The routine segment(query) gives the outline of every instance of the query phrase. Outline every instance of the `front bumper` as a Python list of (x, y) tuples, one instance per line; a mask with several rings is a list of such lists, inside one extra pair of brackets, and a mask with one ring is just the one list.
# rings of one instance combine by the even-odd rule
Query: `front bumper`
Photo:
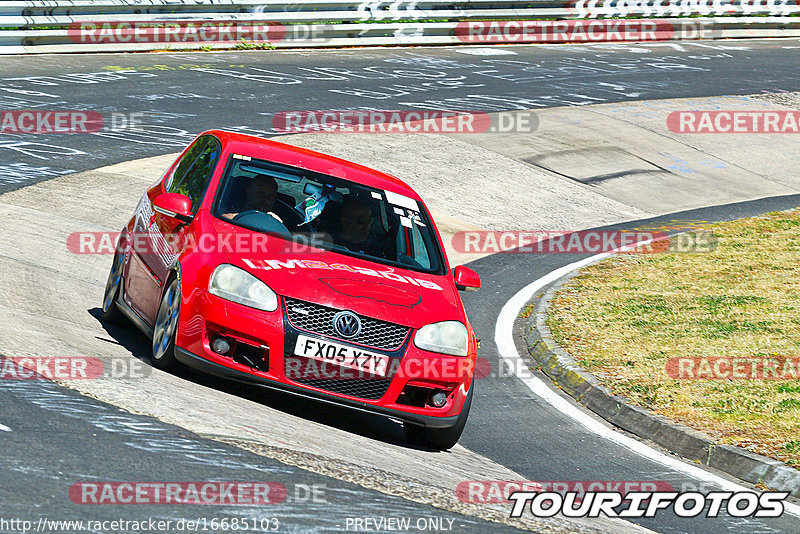
[[(187, 365), (217, 376), (270, 388), (344, 407), (377, 414), (431, 428), (447, 428), (455, 424), (463, 406), (472, 378), (475, 356), (465, 358), (444, 355), (433, 357), (414, 347), (409, 337), (401, 348), (393, 353), (371, 350), (389, 356), (401, 363), (406, 374), (396, 374), (380, 396), (368, 397), (341, 390), (337, 391), (321, 384), (304, 381), (287, 373), (287, 357), (293, 357), (292, 350), (297, 333), (326, 338), (312, 332), (297, 330), (287, 321), (282, 298), (280, 308), (273, 312), (258, 311), (211, 295), (203, 289), (184, 284), (180, 323), (176, 340), (176, 357)], [(268, 365), (264, 368), (255, 368), (214, 352), (209, 345), (212, 336), (232, 337), (267, 351)], [(451, 391), (445, 406), (437, 408), (415, 404), (402, 395), (420, 386)]]
[(428, 416), (387, 408), (377, 405), (339, 397), (280, 382), (242, 371), (213, 362), (179, 347), (175, 347), (175, 356), (181, 363), (198, 370), (219, 377), (290, 393), (301, 397), (374, 414), (380, 415), (430, 428), (448, 428), (455, 425), (459, 416), (441, 417)]

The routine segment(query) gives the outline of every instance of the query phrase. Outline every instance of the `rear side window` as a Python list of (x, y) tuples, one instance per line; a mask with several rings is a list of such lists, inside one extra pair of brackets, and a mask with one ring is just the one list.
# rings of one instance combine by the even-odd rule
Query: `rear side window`
[(219, 160), (221, 149), (221, 145), (215, 137), (208, 135), (202, 137), (195, 142), (181, 159), (166, 185), (167, 192), (187, 195), (191, 201), (191, 212), (195, 214), (199, 207), (211, 177)]

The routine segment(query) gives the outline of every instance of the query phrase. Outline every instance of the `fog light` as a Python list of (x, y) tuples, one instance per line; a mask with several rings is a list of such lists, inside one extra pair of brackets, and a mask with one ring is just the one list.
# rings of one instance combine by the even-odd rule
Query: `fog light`
[(217, 338), (212, 342), (211, 347), (213, 351), (219, 354), (225, 354), (229, 351), (231, 347), (229, 342), (224, 338)]
[(433, 394), (431, 398), (432, 402), (435, 407), (440, 407), (444, 406), (447, 400), (447, 395), (443, 392), (438, 392)]

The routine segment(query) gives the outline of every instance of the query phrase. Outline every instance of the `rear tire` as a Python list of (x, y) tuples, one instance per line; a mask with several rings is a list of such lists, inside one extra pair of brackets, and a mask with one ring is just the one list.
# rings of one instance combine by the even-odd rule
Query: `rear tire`
[(440, 450), (446, 450), (451, 448), (457, 443), (461, 436), (465, 427), (470, 410), (474, 388), (474, 379), (471, 385), (460, 414), (455, 425), (448, 428), (428, 428), (406, 422), (404, 422), (404, 429), (408, 441), (419, 445), (428, 446)]
[(180, 279), (172, 278), (163, 294), (153, 330), (152, 348), (153, 352), (152, 358), (154, 367), (164, 370), (174, 369), (178, 363), (175, 357), (175, 339), (177, 331), (180, 312), (181, 290)]
[(124, 266), (124, 255), (117, 251), (114, 257), (104, 293), (103, 302), (100, 315), (103, 322), (111, 324), (120, 325), (125, 323), (125, 318), (116, 304), (119, 298), (124, 282), (122, 274)]

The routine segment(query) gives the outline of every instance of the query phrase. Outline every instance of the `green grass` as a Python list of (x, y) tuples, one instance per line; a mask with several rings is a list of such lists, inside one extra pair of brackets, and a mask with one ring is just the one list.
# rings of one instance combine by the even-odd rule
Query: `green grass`
[(249, 42), (243, 39), (235, 45), (235, 49), (240, 50), (272, 50), (277, 49), (275, 45), (271, 43), (259, 42)]
[(800, 360), (800, 211), (794, 210), (712, 225), (702, 231), (712, 231), (718, 240), (714, 251), (702, 253), (619, 254), (585, 269), (572, 279), (551, 299), (547, 321), (556, 340), (582, 365), (614, 393), (683, 424), (711, 434), (719, 443), (737, 445), (800, 466), (800, 368), (795, 373), (795, 379), (708, 379), (678, 380), (667, 374), (667, 363), (675, 358), (713, 358), (770, 359), (781, 363)]

